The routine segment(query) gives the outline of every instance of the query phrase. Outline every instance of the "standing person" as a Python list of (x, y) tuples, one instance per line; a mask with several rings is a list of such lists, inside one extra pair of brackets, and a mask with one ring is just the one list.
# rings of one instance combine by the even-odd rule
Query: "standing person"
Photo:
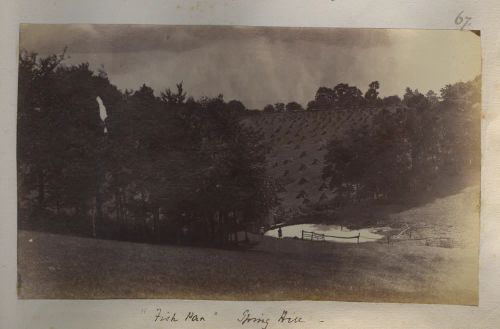
[(280, 226), (278, 229), (278, 236), (281, 240), (282, 236), (282, 229)]

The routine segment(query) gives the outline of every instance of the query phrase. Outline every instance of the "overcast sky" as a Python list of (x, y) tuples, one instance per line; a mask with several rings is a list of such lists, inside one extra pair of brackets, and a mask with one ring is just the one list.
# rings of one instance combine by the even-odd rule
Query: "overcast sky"
[(401, 96), (407, 86), (425, 93), (430, 89), (437, 91), (448, 83), (470, 80), (481, 72), (480, 38), (468, 31), (299, 28), (210, 27), (122, 25), (22, 25), (19, 48), (37, 52), (42, 55), (60, 52), (67, 45), (69, 58), (65, 62), (74, 64), (88, 61), (94, 69), (104, 67), (112, 83), (121, 89), (136, 89), (144, 83), (154, 88), (157, 94), (168, 87), (175, 88), (175, 84), (183, 80), (187, 93), (195, 97), (223, 94), (226, 100), (239, 99), (249, 108), (260, 108), (269, 103), (296, 101), (304, 105), (313, 98), (318, 86), (333, 87), (342, 81), (354, 85), (364, 92), (371, 81), (378, 80), (381, 86), (380, 93), (384, 96), (396, 94)]

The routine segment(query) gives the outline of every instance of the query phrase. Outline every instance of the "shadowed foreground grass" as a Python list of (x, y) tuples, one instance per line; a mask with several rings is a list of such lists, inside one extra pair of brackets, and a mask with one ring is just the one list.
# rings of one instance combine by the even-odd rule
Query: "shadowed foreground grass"
[(259, 250), (243, 252), (185, 247), (139, 244), (63, 236), (37, 232), (21, 231), (19, 235), (19, 263), (20, 281), (19, 294), (21, 298), (152, 298), (276, 300), (292, 299), (341, 300), (473, 304), (477, 303), (477, 275), (475, 256), (463, 249), (451, 249), (416, 245), (412, 242), (403, 242), (390, 245), (375, 243), (355, 245), (287, 240), (278, 241), (267, 237), (259, 248), (270, 251)]
[[(279, 240), (269, 237), (251, 236), (260, 242), (251, 250), (239, 251), (164, 245), (153, 245), (76, 237), (29, 231), (18, 231), (18, 268), (19, 274), (18, 293), (21, 298), (156, 298), (254, 300), (328, 300), (465, 304), (477, 304), (478, 268), (477, 239), (465, 240), (462, 235), (475, 236), (478, 224), (473, 213), (478, 210), (463, 204), (475, 191), (471, 191), (441, 199), (426, 206), (392, 216), (391, 221), (404, 221), (414, 226), (419, 223), (424, 234), (430, 235), (434, 232), (459, 237), (461, 242), (452, 248), (426, 245), (422, 240), (390, 243), (373, 242), (357, 245), (287, 239)], [(440, 222), (431, 231), (432, 220)]]

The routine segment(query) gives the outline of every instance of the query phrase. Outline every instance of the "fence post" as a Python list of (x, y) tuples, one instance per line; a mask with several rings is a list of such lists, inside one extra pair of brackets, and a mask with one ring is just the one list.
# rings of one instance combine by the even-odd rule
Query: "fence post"
[(311, 232), (311, 242), (313, 240), (314, 236), (314, 232)]
[(304, 240), (304, 230), (302, 230), (301, 233), (301, 240)]
[(360, 232), (358, 232), (357, 240), (357, 244), (359, 244), (360, 234)]
[(388, 245), (390, 241), (390, 237), (388, 234), (387, 239), (387, 243)]

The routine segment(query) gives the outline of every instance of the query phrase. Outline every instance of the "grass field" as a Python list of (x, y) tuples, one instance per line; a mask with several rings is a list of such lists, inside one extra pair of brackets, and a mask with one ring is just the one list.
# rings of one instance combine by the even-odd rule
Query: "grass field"
[(251, 249), (244, 251), (199, 248), (180, 246), (143, 244), (76, 237), (29, 231), (18, 231), (18, 268), (19, 274), (18, 293), (21, 298), (149, 298), (275, 300), (293, 299), (437, 303), (460, 304), (477, 304), (478, 264), (478, 212), (470, 204), (479, 189), (465, 189), (462, 193), (437, 200), (430, 204), (391, 216), (388, 220), (415, 226), (421, 236), (444, 235), (452, 241), (452, 245), (427, 244), (422, 240), (382, 243), (344, 244), (271, 238), (252, 235), (252, 240), (260, 242)]

